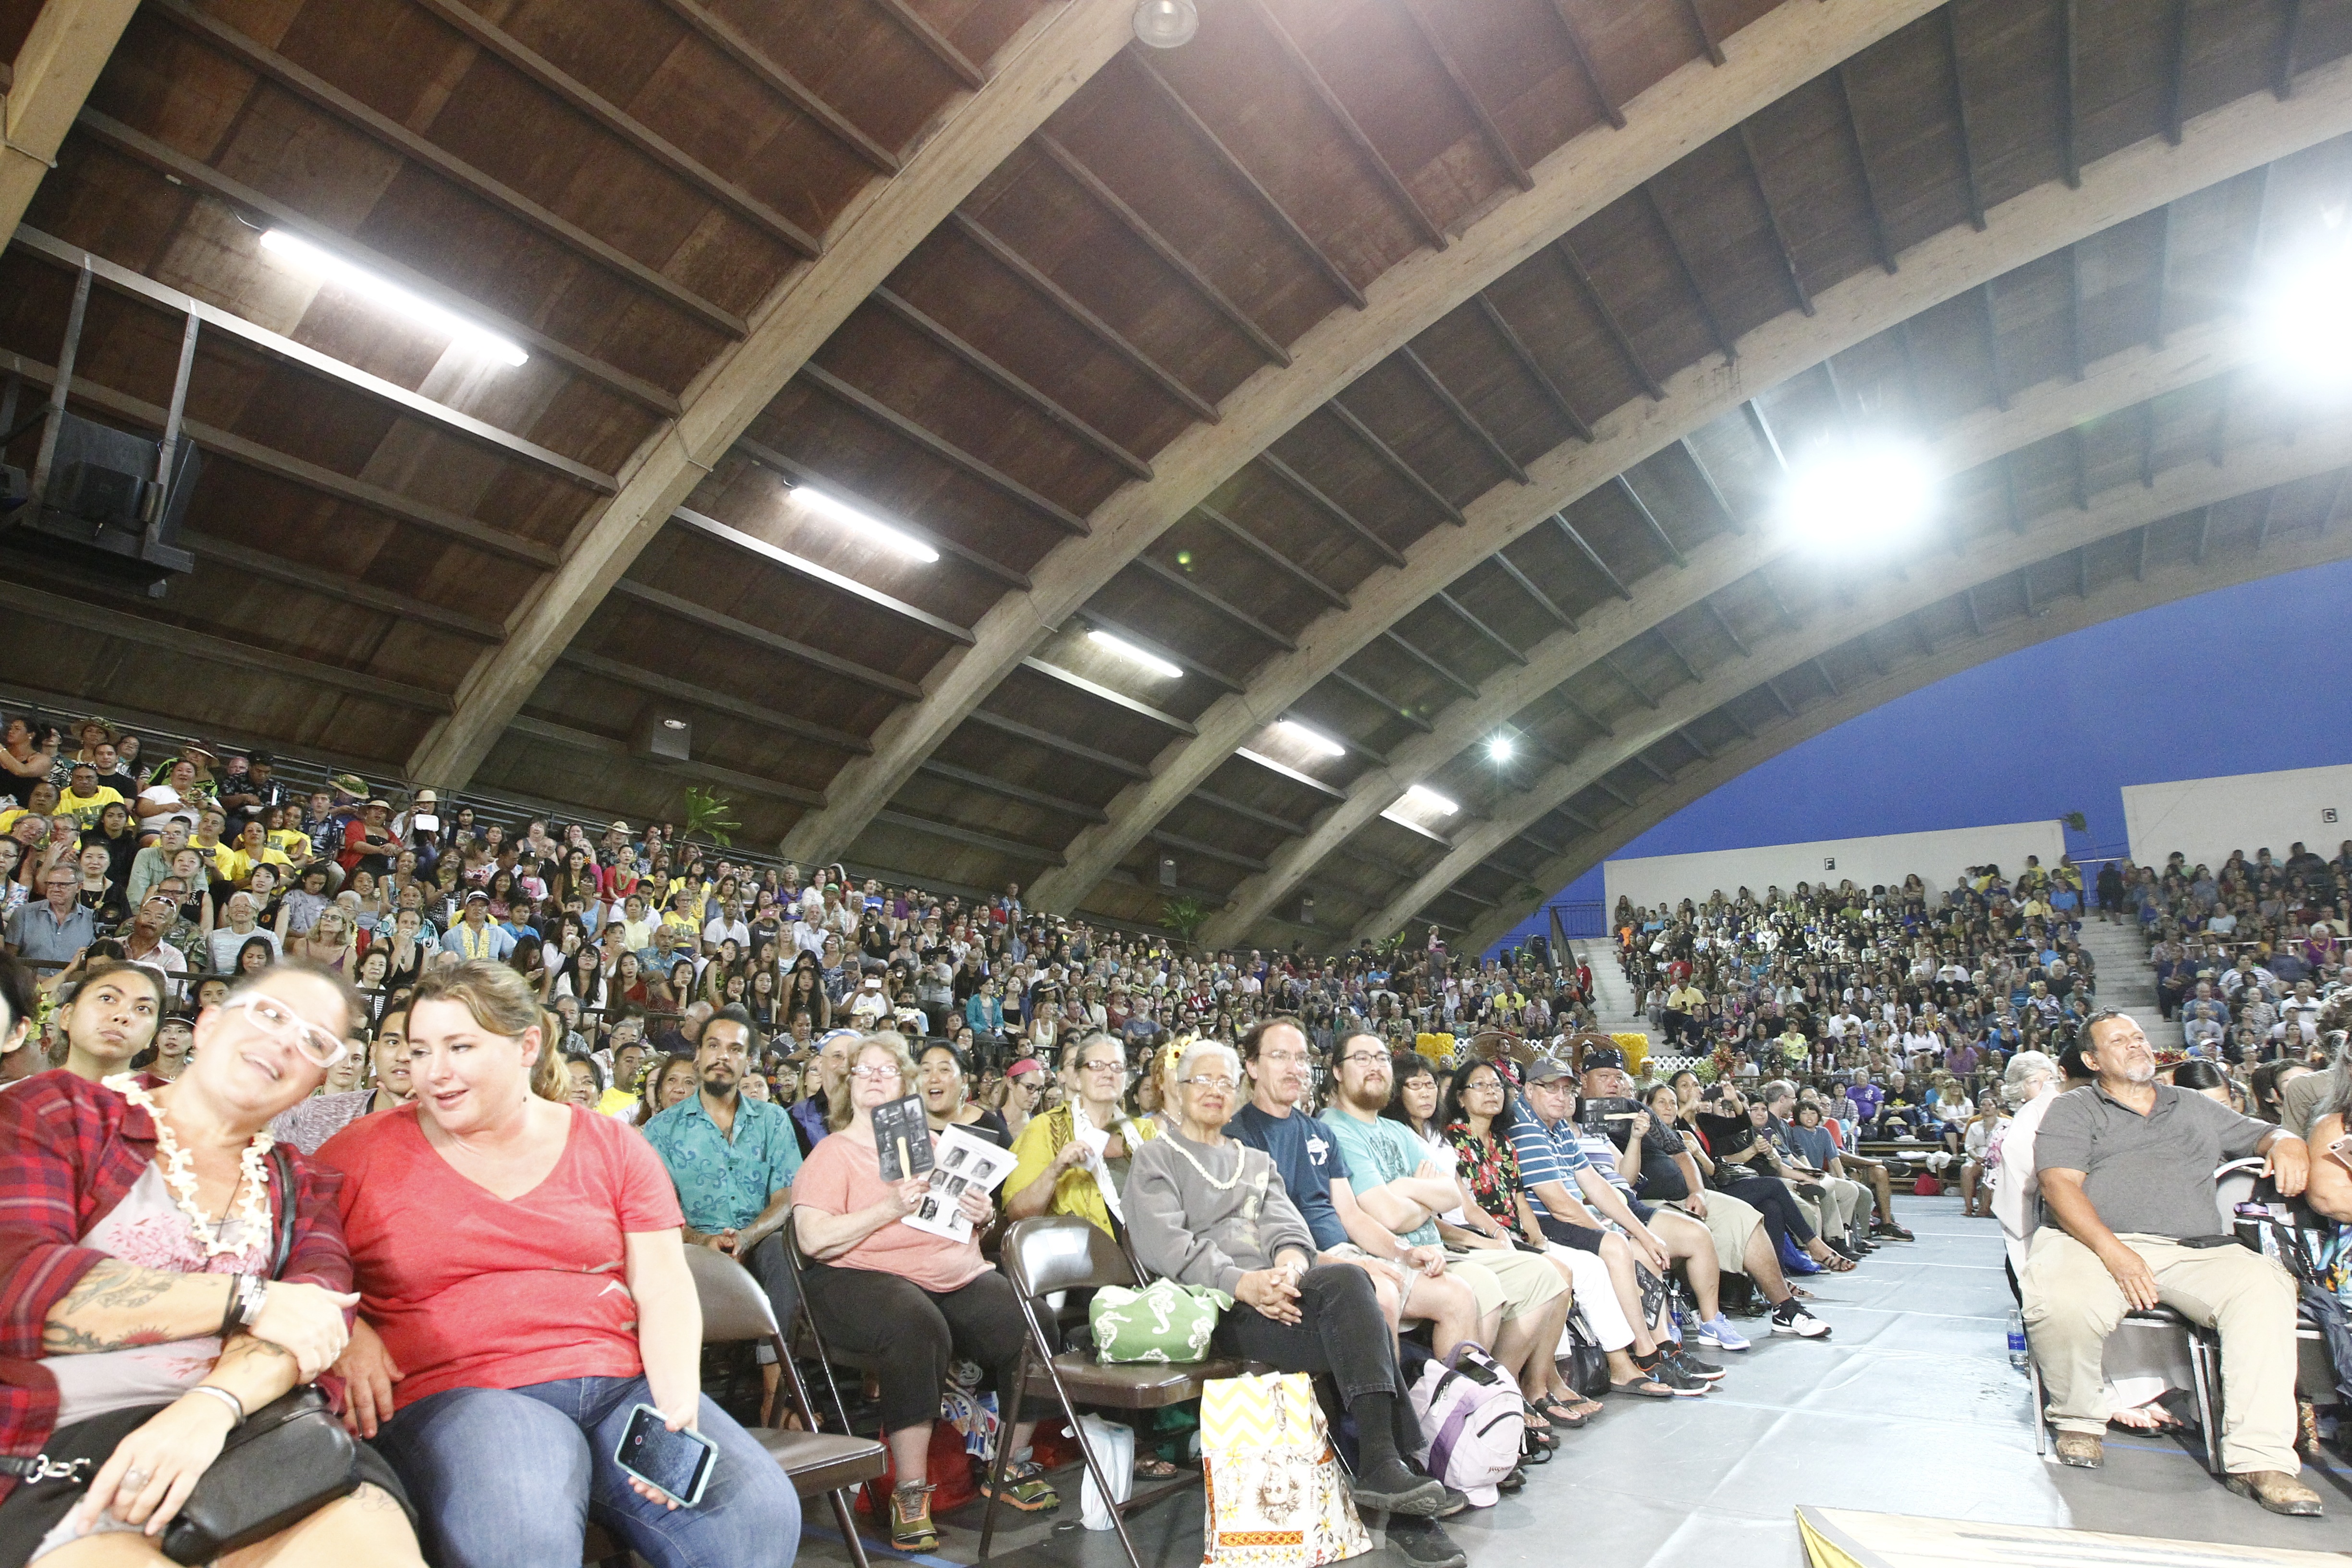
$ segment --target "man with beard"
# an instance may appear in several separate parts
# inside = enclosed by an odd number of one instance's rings
[[[745,1009],[730,1005],[703,1026],[695,1057],[699,1091],[650,1119],[643,1131],[672,1177],[684,1218],[683,1239],[735,1257],[749,1267],[769,1295],[779,1323],[789,1323],[797,1300],[781,1228],[791,1211],[792,1182],[801,1167],[802,1154],[792,1120],[779,1105],[742,1096],[741,1085],[761,1048],[757,1029]]]
[[[2283,1196],[2302,1192],[2310,1168],[2305,1142],[2284,1129],[2242,1115],[2207,1096],[2157,1081],[2155,1056],[2138,1023],[2113,1009],[2095,1014],[2084,1026],[2080,1053],[2095,1079],[2053,1101],[2035,1139],[2034,1158],[2048,1222],[2034,1234],[2020,1281],[2024,1318],[2047,1392],[2062,1464],[2099,1467],[2109,1409],[2102,1365],[2104,1342],[2128,1310],[2167,1306],[2221,1334],[2226,1418],[2220,1439],[2228,1486],[2273,1512],[2316,1518],[2322,1501],[2296,1478],[2296,1284],[2276,1262],[2233,1242],[2218,1213],[2213,1172],[2224,1161],[2261,1153]]]

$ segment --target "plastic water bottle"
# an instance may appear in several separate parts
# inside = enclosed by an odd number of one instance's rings
[[[2021,1311],[2013,1309],[2007,1318],[2007,1341],[2008,1359],[2012,1367],[2023,1371],[2029,1366],[2029,1354],[2025,1331]]]

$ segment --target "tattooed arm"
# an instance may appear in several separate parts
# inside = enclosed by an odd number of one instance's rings
[[[98,1261],[53,1305],[43,1322],[42,1345],[44,1354],[87,1353],[216,1334],[226,1318],[234,1275],[177,1273],[140,1268],[108,1257]],[[300,1281],[282,1279],[269,1283],[264,1305],[247,1335],[232,1336],[231,1351],[250,1337],[288,1360],[305,1380],[315,1377],[339,1355],[348,1336],[344,1310],[359,1299]]]

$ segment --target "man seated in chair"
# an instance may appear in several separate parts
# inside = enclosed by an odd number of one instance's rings
[[[2221,1451],[2230,1488],[2274,1512],[2316,1518],[2322,1501],[2299,1480],[2294,1401],[2296,1287],[2279,1266],[2228,1236],[2217,1207],[2213,1173],[2224,1162],[2261,1153],[2282,1194],[2300,1194],[2309,1173],[2305,1143],[2282,1128],[2239,1114],[2209,1097],[2158,1082],[2153,1051],[2136,1020],[2109,1009],[2086,1021],[2080,1051],[2095,1079],[2053,1102],[2034,1142],[2034,1160],[2048,1222],[2035,1233],[2021,1281],[2024,1317],[2047,1392],[2062,1464],[2099,1467],[2108,1411],[2102,1370],[2103,1343],[2129,1310],[2167,1305],[2199,1325],[2219,1330],[2223,1379]]]

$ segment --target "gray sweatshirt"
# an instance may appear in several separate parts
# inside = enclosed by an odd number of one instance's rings
[[[1192,1285],[1207,1285],[1233,1295],[1243,1274],[1271,1268],[1281,1250],[1296,1247],[1312,1260],[1317,1251],[1311,1234],[1266,1153],[1230,1140],[1221,1148],[1208,1148],[1171,1131],[1136,1148],[1124,1195],[1129,1236],[1138,1257],[1150,1272]],[[1202,1171],[1223,1182],[1239,1171],[1239,1179],[1223,1191],[1203,1176]]]

